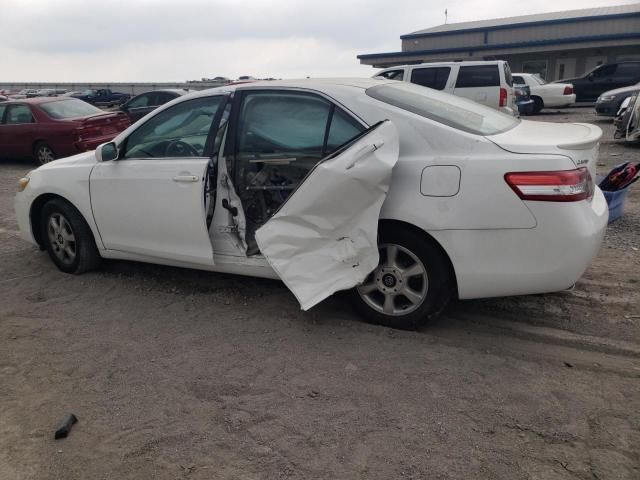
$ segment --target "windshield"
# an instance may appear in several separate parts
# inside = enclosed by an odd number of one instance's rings
[[[516,118],[470,100],[441,92],[429,88],[406,83],[399,82],[380,85],[368,88],[365,93],[375,99],[451,127],[467,132],[480,135],[492,135],[504,132],[515,127],[520,122]]]
[[[76,99],[66,99],[64,100],[41,104],[40,107],[50,118],[57,119],[63,119],[83,117],[104,113],[103,111],[83,101]]]

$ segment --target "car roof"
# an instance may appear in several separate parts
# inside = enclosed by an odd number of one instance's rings
[[[458,61],[436,62],[429,62],[417,64],[412,64],[398,65],[382,69],[382,71],[389,70],[404,68],[409,67],[442,66],[446,66],[457,65],[466,66],[489,65],[496,65],[502,63],[507,63],[503,60],[487,60],[483,61],[477,60],[479,61]]]
[[[137,96],[146,94],[151,93],[163,92],[174,93],[184,94],[188,91],[184,89],[175,89],[167,88],[165,89],[160,89],[152,90],[140,93],[135,96]]]
[[[369,78],[306,78],[308,79],[270,80],[248,82],[226,85],[209,89],[189,93],[190,97],[204,96],[222,91],[233,91],[239,88],[298,88],[322,91],[329,88],[356,89],[364,90],[370,87],[387,83],[393,83],[396,81],[392,80]]]

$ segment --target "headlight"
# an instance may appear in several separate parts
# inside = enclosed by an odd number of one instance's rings
[[[24,191],[28,184],[30,180],[31,179],[27,176],[20,178],[18,182],[18,192],[20,192]]]
[[[602,96],[598,97],[597,102],[608,102],[614,100],[615,96],[613,95],[605,95],[607,96]]]

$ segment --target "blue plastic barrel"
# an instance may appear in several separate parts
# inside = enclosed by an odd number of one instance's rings
[[[623,215],[624,206],[628,192],[628,188],[617,191],[602,191],[607,201],[609,209],[609,218],[608,222],[611,223],[619,218]]]

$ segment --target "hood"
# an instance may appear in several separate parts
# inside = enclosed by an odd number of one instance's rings
[[[55,160],[39,167],[39,168],[35,170],[45,170],[67,166],[81,164],[93,164],[97,162],[95,151],[86,151],[73,156]]]
[[[622,94],[623,93],[630,93],[638,91],[640,91],[640,83],[635,85],[634,85],[615,89],[607,91],[601,94],[600,97],[605,96]]]

